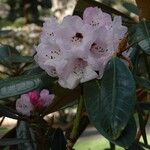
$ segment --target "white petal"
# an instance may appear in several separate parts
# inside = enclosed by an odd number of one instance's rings
[[[24,94],[20,97],[22,98],[19,98],[16,102],[16,110],[20,113],[27,116],[30,116],[30,113],[33,109],[33,107],[30,101],[30,99],[28,95],[26,94]]]
[[[60,78],[58,82],[62,87],[70,89],[73,89],[79,84],[80,80],[74,73],[71,73],[67,79],[65,80],[61,79]]]
[[[97,73],[90,68],[92,67],[87,66],[85,69],[85,70],[82,77],[80,81],[80,83],[86,82],[90,80],[94,79],[98,77]]]

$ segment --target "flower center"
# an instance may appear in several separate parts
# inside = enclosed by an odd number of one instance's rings
[[[95,19],[96,20],[92,20],[90,24],[90,25],[94,27],[99,25],[99,23],[100,25],[99,20]]]
[[[102,55],[106,52],[109,50],[105,48],[104,49],[104,44],[102,45],[101,46],[95,43],[93,43],[90,50],[93,54]]]
[[[47,55],[46,53],[46,57],[47,57],[52,60],[56,59],[56,57],[57,59],[59,55],[60,57],[60,49],[53,49],[49,51],[51,52]]]
[[[87,64],[82,58],[78,58],[74,61],[73,74],[74,72],[77,76],[81,77],[83,75],[84,71],[84,69],[87,65]]]
[[[54,35],[54,33],[52,32],[49,34],[52,38]]]
[[[75,36],[72,37],[71,42],[76,43],[81,43],[82,42],[83,36],[81,33],[76,33]]]
[[[55,77],[56,75],[57,77],[57,73],[55,68],[53,66],[50,70],[51,76]]]

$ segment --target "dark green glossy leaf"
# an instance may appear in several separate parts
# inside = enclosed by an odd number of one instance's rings
[[[124,2],[123,5],[128,11],[133,13],[137,15],[139,15],[139,11],[137,7],[137,6],[132,3]]]
[[[32,66],[32,68],[28,70],[27,70],[22,74],[27,75],[40,74],[41,74],[45,71],[43,70],[38,66]]]
[[[66,142],[67,144],[63,131],[62,130],[58,128],[59,129],[56,129],[54,133],[52,138],[51,139],[51,149],[49,150],[66,150]]]
[[[142,110],[138,105],[137,110],[138,116],[140,129],[141,131],[142,136],[145,144],[147,145],[148,144],[146,132],[145,127],[145,122],[142,114]]]
[[[135,142],[126,150],[146,150],[141,146],[140,145],[140,144],[136,142]]]
[[[139,145],[143,146],[144,148],[146,148],[146,150],[149,150],[150,149],[150,145],[145,145],[144,143],[141,142],[139,142]],[[144,150],[145,150],[145,149]]]
[[[146,21],[144,21],[140,22],[141,23],[135,25],[130,28],[129,29],[129,43],[138,43],[138,44],[142,50],[146,53],[150,55],[150,22]]]
[[[4,37],[8,35],[12,30],[0,30],[0,37]]]
[[[91,121],[98,131],[110,141],[123,147],[128,147],[134,140],[136,132],[136,125],[134,119],[129,120],[131,116],[134,109],[135,101],[135,88],[134,81],[130,72],[126,66],[121,61],[116,58],[113,58],[107,66],[101,83],[101,85],[99,81],[94,81],[88,82],[84,84],[84,96],[87,110]],[[114,68],[114,63],[115,65],[115,71]]]
[[[22,56],[20,55],[18,56],[19,55],[15,56],[8,57],[8,61],[11,61],[13,63],[30,63],[34,61],[33,57],[29,56]]]
[[[150,102],[140,102],[139,105],[141,109],[150,111]]]
[[[126,148],[130,145],[131,145],[134,140],[136,133],[136,125],[134,120],[132,118],[129,122],[127,126],[122,133],[120,137],[116,140],[112,139],[112,138],[111,134],[109,130],[110,130],[108,126],[103,126],[103,119],[102,121],[101,116],[103,113],[100,108],[101,106],[101,102],[99,98],[100,98],[100,84],[96,81],[91,81],[84,84],[84,96],[86,105],[86,109],[88,113],[90,121],[103,136],[113,143],[121,146]]]
[[[18,122],[16,134],[17,134],[17,138],[29,139],[28,140],[28,142],[19,144],[18,146],[18,150],[28,150],[26,149],[33,150],[37,150],[37,145],[35,139],[35,135],[33,131],[26,122],[22,121],[21,121],[19,122]]]
[[[29,141],[26,139],[12,138],[6,138],[4,139],[0,139],[0,144],[1,146],[10,145],[16,145],[21,143],[25,143]]]
[[[135,83],[133,77],[131,73],[125,64],[117,58],[113,57],[111,60],[107,65],[101,82],[101,90],[100,88],[101,96],[101,109],[103,113],[102,117],[103,121],[103,125],[109,125],[112,131],[112,135],[114,139],[118,138],[123,129],[126,127],[127,123],[133,112],[136,98],[135,97]]]
[[[11,61],[7,58],[10,57],[14,56],[19,55],[19,52],[14,48],[10,46],[6,45],[0,45],[0,64],[5,65],[3,66],[10,67],[11,68],[12,66]]]
[[[18,77],[10,78],[3,80],[0,81],[0,99],[2,99],[13,96],[19,95],[23,93],[25,93],[34,89],[40,88],[44,88],[47,83],[50,86],[48,87],[52,87],[53,83],[53,79],[51,79],[48,75],[47,76],[45,72],[41,73],[39,73],[35,74],[37,73],[27,75],[23,75]]]
[[[133,65],[136,65],[138,61],[140,50],[139,46],[137,45],[136,44],[133,48],[132,46],[132,50],[129,56],[130,60],[132,61]]]
[[[135,79],[139,87],[141,87],[145,89],[150,90],[150,81],[144,78],[136,76]]]

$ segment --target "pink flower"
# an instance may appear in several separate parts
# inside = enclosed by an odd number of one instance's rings
[[[40,37],[41,42],[45,43],[49,43],[49,42],[53,43],[54,42],[56,37],[55,32],[59,26],[58,22],[57,22],[56,18],[52,17],[48,19],[43,25],[43,30]]]
[[[54,94],[49,94],[49,91],[45,89],[43,89],[40,93],[40,101],[42,102],[42,106],[45,107],[49,106],[52,102],[55,96]]]
[[[17,98],[16,105],[16,110],[20,113],[24,115],[29,116],[31,115],[31,111],[32,113],[35,109],[39,109],[49,106],[52,102],[54,98],[54,94],[49,94],[49,91],[45,89],[44,89],[40,92],[39,92],[35,90],[30,92],[26,94],[21,95],[21,96],[18,100]]]
[[[60,85],[66,88],[72,89],[76,87],[79,83],[85,82],[89,80],[93,79],[97,77],[97,73],[91,69],[91,68],[84,60],[86,56],[87,58],[86,54],[91,45],[96,38],[96,35],[89,25],[84,25],[83,21],[80,17],[76,16],[69,16],[63,19],[63,21],[56,32],[56,41],[52,43],[40,43],[36,49],[37,53],[35,57],[36,62],[40,65],[40,67],[44,69],[49,75],[54,77],[58,76]],[[78,61],[78,60],[82,60],[83,61]],[[82,64],[87,64],[85,65]]]
[[[87,61],[88,63],[92,68],[94,70],[99,72],[99,77],[100,79],[103,75],[104,70],[107,63],[111,58],[115,50],[112,44],[110,43],[113,42],[109,40],[110,36],[108,30],[107,32],[106,28],[101,28],[98,33],[99,33],[96,40],[94,42],[91,46]]]
[[[101,27],[109,28],[111,26],[112,22],[111,16],[109,14],[102,12],[102,10],[100,8],[96,7],[89,7],[87,8],[86,8],[83,14],[83,17],[84,23],[88,24],[94,28],[92,29],[97,29]]]
[[[38,91],[34,90],[34,91],[28,93],[28,96],[29,94],[31,104],[35,107],[33,108],[42,108],[43,106],[40,100],[39,101],[40,97],[40,93]]]
[[[34,109],[32,104],[31,104],[29,95],[28,94],[25,94],[21,95],[21,96],[18,100],[17,98],[16,105],[16,110],[20,113],[27,116],[30,116],[32,110]]]
[[[127,32],[127,27],[122,25],[122,20],[120,16],[115,16],[112,23],[111,28],[108,30],[109,36],[110,45],[113,45],[115,51],[116,49],[117,51],[120,42],[124,37]]]

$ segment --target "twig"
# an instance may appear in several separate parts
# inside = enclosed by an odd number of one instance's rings
[[[150,114],[150,113],[149,113],[145,115],[143,121],[144,119],[144,127],[146,127],[146,125],[147,125]],[[142,134],[141,130],[139,129],[136,136],[135,141],[138,142],[139,142],[140,138]]]
[[[4,118],[3,116],[0,122],[0,127],[5,119],[5,116]]]
[[[82,95],[79,101],[77,111],[76,116],[74,120],[74,123],[72,131],[70,135],[70,138],[67,142],[67,146],[66,144],[67,150],[72,150],[72,148],[75,142],[73,142],[77,140],[75,140],[78,132],[80,122],[82,114],[81,116],[82,112],[83,106],[83,100]]]

